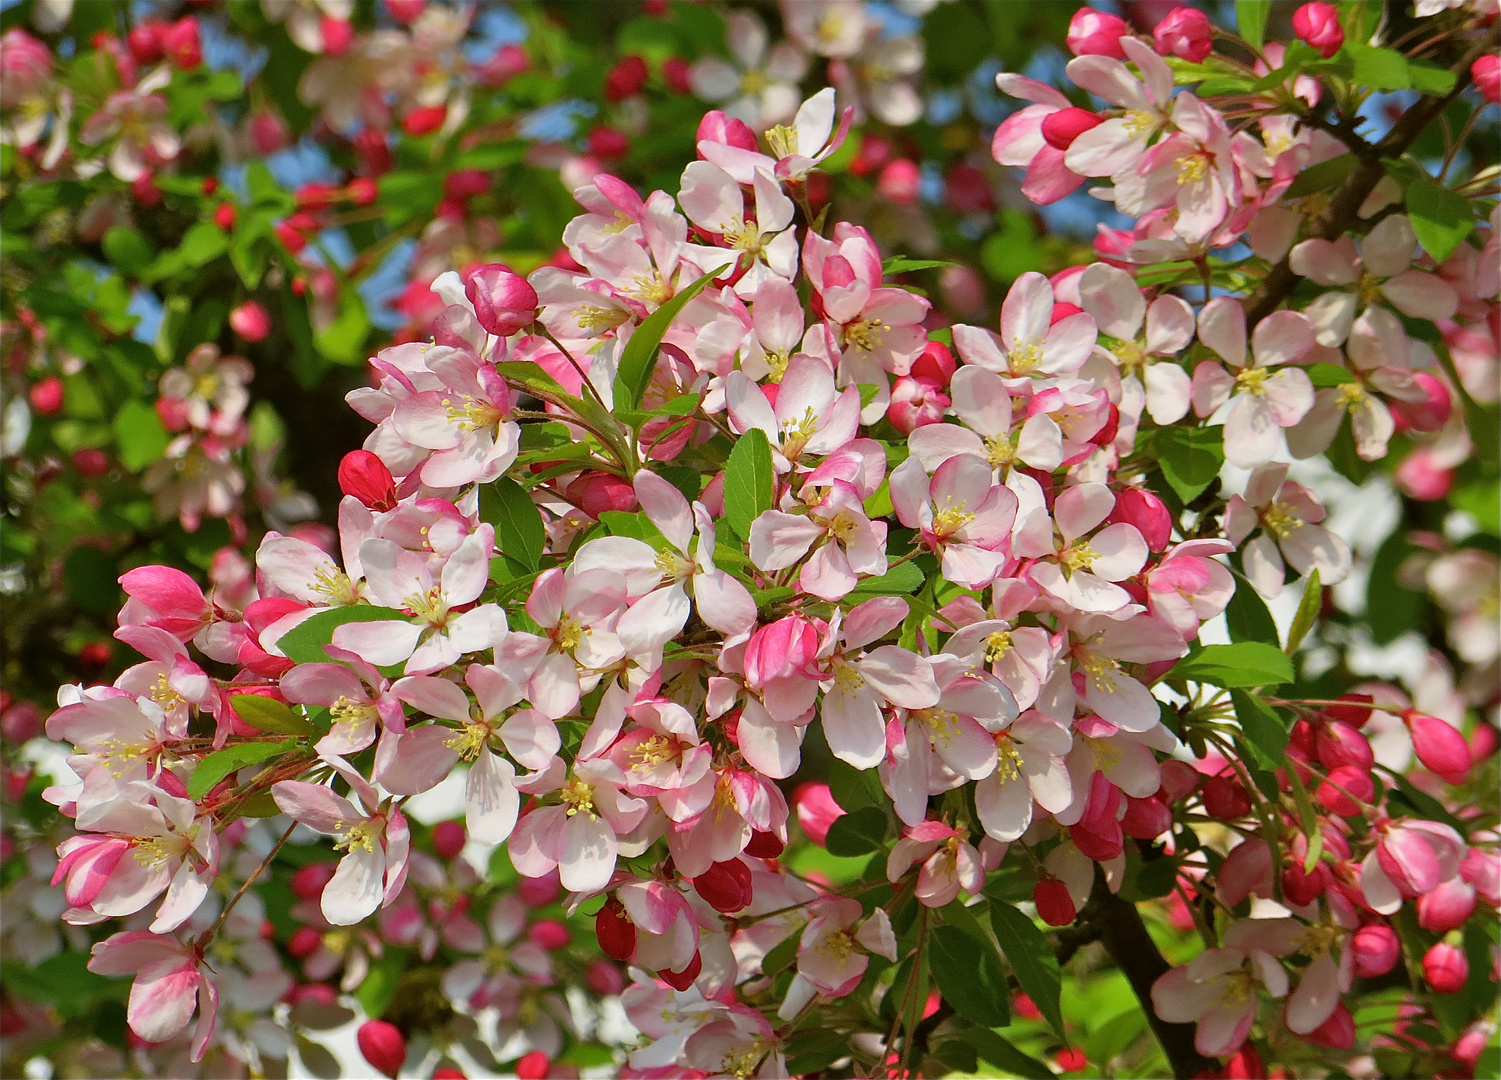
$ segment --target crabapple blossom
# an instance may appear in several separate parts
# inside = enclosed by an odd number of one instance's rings
[[[1310,491],[1296,482],[1286,480],[1288,466],[1274,463],[1257,468],[1248,480],[1244,494],[1232,496],[1225,514],[1225,535],[1230,544],[1245,545],[1243,554],[1246,576],[1261,595],[1274,598],[1283,588],[1284,558],[1302,576],[1318,569],[1323,585],[1339,583],[1349,572],[1352,558],[1346,541],[1319,524],[1324,518],[1324,508]],[[1259,529],[1259,533],[1246,545],[1246,539]]]

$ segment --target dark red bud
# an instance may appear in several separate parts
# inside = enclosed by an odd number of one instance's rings
[[[595,917],[595,932],[602,951],[613,959],[623,963],[629,961],[635,952],[637,937],[637,929],[618,899],[611,897]]]
[[[388,511],[395,508],[397,501],[394,478],[385,463],[374,453],[366,450],[354,450],[345,455],[338,469],[338,481],[343,492],[356,498],[368,508],[377,511]]]

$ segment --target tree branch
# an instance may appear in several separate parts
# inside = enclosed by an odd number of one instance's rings
[[[1427,97],[1407,111],[1382,141],[1357,156],[1362,159],[1321,213],[1314,219],[1309,230],[1310,237],[1333,241],[1344,235],[1356,220],[1359,208],[1386,173],[1382,158],[1399,158],[1427,127],[1471,83],[1470,66],[1481,56],[1494,49],[1501,38],[1501,24],[1496,24],[1450,69],[1456,76],[1456,87],[1444,97]],[[1296,286],[1299,277],[1290,268],[1290,253],[1274,266],[1246,302],[1247,326],[1253,326],[1277,308]]]
[[[1106,950],[1127,979],[1142,1005],[1152,1029],[1163,1049],[1177,1080],[1187,1080],[1207,1070],[1218,1071],[1221,1063],[1199,1054],[1194,1044],[1196,1024],[1165,1022],[1156,1016],[1151,1000],[1151,988],[1157,979],[1171,969],[1148,932],[1135,905],[1111,892],[1102,869],[1097,864],[1094,888],[1078,920],[1097,930]]]

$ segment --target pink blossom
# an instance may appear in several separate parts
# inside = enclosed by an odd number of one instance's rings
[[[1175,7],[1156,26],[1153,33],[1155,47],[1158,53],[1164,56],[1173,55],[1194,63],[1201,63],[1212,50],[1213,27],[1207,15],[1196,9],[1184,7]]]
[[[1042,274],[1030,271],[1021,275],[1012,286],[1002,306],[999,337],[978,328],[960,325],[953,328],[955,347],[964,361],[1014,379],[1069,375],[1078,371],[1088,358],[1096,340],[1097,333],[1094,319],[1084,313],[1072,314],[1056,322],[1052,320],[1054,297],[1052,284]]]
[[[192,1044],[191,1061],[201,1061],[214,1030],[218,1004],[218,989],[205,973],[201,955],[172,938],[141,931],[125,931],[93,946],[87,968],[100,975],[115,976],[136,973],[127,1005],[127,1020],[134,1034],[148,1042],[164,1042],[185,1029],[196,1008],[199,1018]]]
[[[1113,57],[1118,60],[1124,59],[1125,55],[1120,46],[1120,38],[1131,33],[1129,25],[1120,17],[1085,6],[1077,10],[1071,18],[1067,35],[1067,45],[1075,56],[1098,55]]]
[[[535,808],[521,818],[511,836],[509,847],[513,863],[524,876],[539,877],[557,867],[564,888],[587,895],[604,889],[615,869],[619,835],[628,834],[639,824],[648,807],[645,801],[623,794],[626,778],[613,762],[598,758],[576,762],[566,782],[561,762],[527,789],[532,794],[556,792],[559,802]]]
[[[1345,39],[1336,9],[1329,4],[1316,0],[1299,7],[1293,14],[1293,29],[1300,39],[1319,51],[1320,56],[1327,59],[1339,51]]]
[[[1009,559],[1002,548],[1009,539],[1018,501],[1010,490],[993,484],[991,465],[985,458],[969,454],[958,454],[942,462],[930,479],[917,456],[910,457],[892,472],[890,490],[897,517],[904,526],[919,529],[924,544],[941,557],[943,577],[967,588],[982,589],[992,581]]]
[[[1273,463],[1254,470],[1242,495],[1232,495],[1223,522],[1227,541],[1238,546],[1245,544],[1242,557],[1246,576],[1261,595],[1274,598],[1283,588],[1284,558],[1302,575],[1318,568],[1323,585],[1339,583],[1350,572],[1351,552],[1343,539],[1320,525],[1325,511],[1314,495],[1298,483],[1285,480],[1288,466]],[[1248,545],[1244,542],[1259,527],[1261,531]]]
[[[893,883],[899,880],[915,862],[922,862],[914,893],[921,903],[929,907],[942,907],[956,899],[961,891],[977,894],[983,886],[985,874],[978,853],[961,832],[939,821],[927,821],[904,829],[902,837],[893,846],[887,860],[887,878]]]

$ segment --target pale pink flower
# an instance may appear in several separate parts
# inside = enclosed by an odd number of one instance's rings
[[[1170,119],[1176,130],[1144,153],[1136,166],[1112,173],[1116,206],[1129,216],[1139,218],[1157,210],[1176,210],[1172,232],[1190,246],[1210,239],[1241,199],[1228,127],[1217,111],[1200,103],[1192,93],[1186,92],[1175,97]],[[1077,164],[1076,146],[1107,126],[1103,124],[1078,136],[1065,158]]]
[[[278,688],[289,702],[325,707],[329,710],[330,730],[315,745],[321,755],[346,756],[364,749],[376,740],[378,726],[400,734],[405,732],[405,718],[400,699],[392,693],[389,681],[377,670],[354,653],[327,645],[326,650],[338,663],[311,663],[298,665],[281,678]]]
[[[806,354],[793,355],[777,388],[774,408],[763,389],[741,372],[731,372],[726,378],[726,399],[732,426],[742,434],[753,427],[761,429],[771,442],[776,470],[783,474],[802,462],[803,455],[827,456],[847,445],[855,436],[860,422],[860,395],[855,386],[836,391],[833,373],[827,362]]]
[[[1349,236],[1336,241],[1309,239],[1293,247],[1288,260],[1295,273],[1331,290],[1318,297],[1304,310],[1316,329],[1319,344],[1333,346],[1342,345],[1362,304],[1368,309],[1382,299],[1407,316],[1427,320],[1448,319],[1457,311],[1458,298],[1452,286],[1434,273],[1410,267],[1418,243],[1408,216],[1399,214],[1384,218],[1365,237],[1358,256]]]
[[[102,698],[86,697],[63,706],[47,718],[45,729],[47,737],[57,742],[71,742],[78,752],[67,759],[69,768],[85,779],[96,769],[103,769],[113,780],[128,782],[148,779],[160,768],[162,757],[176,737],[168,728],[166,715],[160,703],[148,696],[137,697],[110,689],[110,696]]]
[[[999,841],[1008,842],[1019,839],[1032,823],[1035,804],[1051,815],[1061,812],[1073,802],[1072,782],[1064,760],[1073,742],[1067,727],[1043,713],[1033,710],[1023,714],[1003,730],[993,736],[998,756],[997,768],[975,786],[975,802],[981,823],[987,835]]]
[[[840,383],[869,383],[886,386],[885,372],[904,376],[928,344],[922,323],[930,308],[928,300],[900,287],[882,287],[883,273],[880,252],[867,230],[842,221],[834,226],[832,239],[825,239],[809,229],[803,244],[803,270],[819,300],[826,325],[835,333],[840,351]],[[869,424],[874,414],[863,417]]]
[[[150,1043],[166,1042],[186,1028],[196,1008],[199,1017],[192,1044],[191,1061],[201,1061],[215,1027],[219,992],[206,973],[201,954],[173,938],[142,931],[124,931],[92,946],[88,969],[100,975],[115,976],[136,973],[127,1004],[127,1020],[134,1034]]]
[[[198,711],[217,711],[218,702],[215,687],[203,669],[191,659],[181,642],[167,631],[148,626],[126,626],[118,629],[115,636],[149,658],[147,662],[134,665],[122,672],[113,685],[135,697],[148,699],[163,708],[168,729],[177,734],[185,734],[191,716]]]
[[[881,576],[888,567],[885,545],[888,525],[883,521],[872,522],[865,514],[861,497],[851,484],[835,480],[822,500],[809,508],[806,516],[789,514],[776,510],[766,510],[752,523],[749,541],[751,560],[760,570],[773,571],[793,566],[813,549],[799,574],[800,589],[827,601],[838,601],[856,587],[860,575]]]
[[[741,186],[730,174],[709,161],[695,161],[684,170],[678,200],[690,221],[721,241],[723,246],[694,246],[684,250],[683,255],[697,264],[701,272],[736,270],[735,290],[742,298],[753,299],[762,284],[774,277],[791,279],[797,271],[798,248],[792,223],[796,207],[768,172],[758,171],[752,181],[755,200],[755,219],[748,218]]]
[[[726,22],[725,35],[734,63],[711,55],[700,59],[691,67],[690,78],[693,90],[702,99],[719,104],[727,115],[759,129],[784,122],[793,116],[797,103],[797,87],[808,67],[808,56],[792,42],[780,42],[768,50],[769,39],[765,23],[754,11],[738,9],[730,12]]]
[[[698,1017],[702,1026],[686,1037],[681,1054],[682,1060],[707,1075],[744,1076],[753,1080],[775,1080],[788,1074],[783,1043],[769,1021],[760,1011],[737,1002],[726,1005],[713,1004]],[[673,1072],[681,1068],[674,1064]]]
[[[132,88],[111,93],[100,109],[88,117],[79,132],[79,142],[94,147],[113,138],[107,158],[109,171],[120,180],[129,183],[175,158],[181,147],[179,136],[166,121],[169,101],[157,91],[165,87],[170,77],[169,69],[161,68]]]
[[[858,52],[864,42],[868,20],[866,9],[858,0],[783,0],[781,8],[786,31],[799,45],[816,55],[832,58],[848,57]]]
[[[614,872],[619,846],[618,837],[633,831],[647,812],[647,802],[624,794],[625,775],[607,758],[576,761],[566,782],[560,764],[526,790],[535,795],[556,791],[559,802],[533,809],[521,818],[509,840],[509,850],[516,869],[526,877],[540,877],[557,868],[564,888],[580,894],[592,894],[605,888]]]
[[[1063,435],[1056,421],[1045,411],[1025,410],[1021,425],[1014,430],[1014,401],[1002,376],[978,366],[965,365],[954,374],[950,388],[953,410],[963,425],[931,424],[918,429],[908,436],[909,448],[926,470],[935,471],[946,460],[962,453],[984,457],[997,472],[1007,474],[1018,464],[1052,473],[1063,461]]]
[[[1188,647],[1174,627],[1150,615],[1137,615],[1123,621],[1098,615],[1084,615],[1069,619],[1072,665],[1082,675],[1083,688],[1079,696],[1085,706],[1109,723],[1128,732],[1149,732],[1161,722],[1157,700],[1143,683],[1123,670],[1122,663],[1150,664],[1183,656]],[[1060,705],[1054,716],[1072,715],[1072,706],[1065,710],[1061,703],[1074,697],[1073,683],[1059,689]]]
[[[492,944],[479,958],[460,960],[446,970],[441,984],[443,993],[452,999],[465,1002],[475,1009],[490,1007],[505,1008],[517,1004],[525,987],[551,984],[553,980],[552,960],[548,951],[534,941],[522,936],[528,924],[528,909],[519,895],[507,894],[497,897],[485,918],[487,937]]]
[[[840,997],[850,992],[859,981],[868,966],[870,952],[894,961],[897,957],[897,943],[885,910],[878,908],[866,918],[857,900],[840,898],[817,902],[809,909],[815,913],[801,934],[797,954],[797,972],[817,993],[829,997]],[[789,996],[798,992],[789,989]]]
[[[1255,946],[1254,930],[1242,932],[1252,940],[1239,947],[1229,947],[1230,933],[1226,935],[1227,947],[1207,949],[1187,964],[1168,971],[1152,985],[1153,1008],[1159,1018],[1172,1023],[1197,1023],[1195,1045],[1201,1054],[1223,1057],[1231,1055],[1243,1042],[1256,1015],[1258,987],[1277,999],[1288,993],[1288,975],[1274,955]],[[1245,920],[1231,928],[1232,932],[1258,920]]]
[[[973,894],[982,890],[986,874],[978,853],[966,838],[966,834],[940,821],[926,821],[918,825],[905,828],[902,837],[893,845],[887,861],[887,878],[893,883],[899,880],[915,862],[922,861],[914,893],[922,904],[929,907],[943,907],[957,898],[961,890]]]
[[[503,352],[487,361],[466,350],[433,348],[427,357],[427,367],[441,380],[441,388],[410,394],[396,405],[390,419],[395,433],[412,446],[431,451],[418,470],[422,483],[431,488],[451,488],[497,479],[514,461],[519,449],[520,427],[510,416],[516,396],[489,361],[503,358]]]
[[[1308,319],[1298,312],[1278,311],[1259,321],[1252,336],[1252,361],[1247,365],[1244,309],[1236,298],[1218,297],[1205,306],[1199,317],[1199,338],[1236,371],[1232,375],[1213,361],[1202,361],[1194,371],[1192,392],[1195,415],[1208,418],[1229,400],[1230,407],[1224,418],[1225,461],[1240,468],[1254,468],[1270,461],[1282,443],[1280,428],[1291,427],[1301,421],[1313,405],[1313,387],[1306,373],[1296,368],[1271,369],[1298,361],[1315,346],[1313,328]]]
[[[1053,322],[1054,294],[1052,283],[1042,274],[1028,270],[1015,280],[1001,308],[1000,336],[976,327],[957,325],[953,328],[955,348],[964,361],[1016,380],[1075,374],[1085,364],[1097,340],[1097,329],[1093,318],[1081,312]]]
[[[1120,404],[1123,417],[1139,418],[1144,408],[1158,426],[1173,424],[1187,414],[1191,396],[1190,376],[1174,361],[1153,362],[1152,358],[1173,358],[1192,342],[1195,328],[1193,310],[1179,296],[1161,295],[1148,306],[1133,278],[1122,269],[1103,263],[1093,263],[1080,276],[1079,290],[1084,310],[1094,318],[1100,333],[1114,339],[1116,344],[1096,346],[1108,354],[1113,364],[1119,368],[1121,381]]]
[[[1050,115],[1073,108],[1073,103],[1056,88],[1017,74],[1001,73],[996,76],[997,87],[1003,92],[1034,103],[1007,117],[997,128],[991,146],[992,156],[999,164],[1027,168],[1021,192],[1035,204],[1048,205],[1070,194],[1083,184],[1085,176],[1069,169],[1065,163],[1065,151],[1050,144],[1042,134],[1042,124]]]
[[[1286,480],[1288,465],[1272,464],[1255,469],[1248,481],[1244,495],[1232,495],[1224,516],[1224,529],[1227,540],[1239,547],[1259,527],[1261,532],[1244,547],[1242,556],[1245,575],[1261,595],[1272,598],[1280,593],[1284,582],[1284,557],[1300,575],[1318,568],[1323,585],[1336,584],[1347,576],[1351,567],[1351,553],[1344,539],[1318,524],[1324,519],[1324,508],[1315,495],[1300,484]]]
[[[1121,60],[1102,55],[1079,56],[1067,63],[1066,74],[1076,85],[1123,109],[1122,113],[1075,137],[1065,154],[1064,162],[1069,170],[1083,176],[1116,176],[1140,164],[1152,138],[1170,123],[1174,81],[1171,69],[1148,45],[1133,37],[1123,37],[1119,44],[1143,76],[1139,81]]]
[[[890,492],[897,517],[906,527],[918,529],[925,546],[940,556],[943,577],[969,589],[984,589],[1000,572],[1010,557],[1003,549],[1009,539],[1016,515],[1017,497],[1008,489],[994,484],[990,461],[970,453],[951,456],[936,468],[930,480],[918,456],[910,457],[891,474]]]
[[[1088,536],[1110,516],[1116,498],[1104,484],[1088,483],[1065,488],[1055,499],[1051,523],[1045,514],[1028,518],[1013,539],[1013,552],[1019,557],[1036,559],[1027,572],[1031,579],[1047,593],[1072,610],[1102,613],[1114,612],[1131,603],[1130,593],[1116,584],[1139,573],[1149,552],[1139,531],[1128,523],[1111,524]]]
[[[1186,541],[1171,548],[1147,574],[1148,606],[1152,614],[1175,627],[1187,642],[1197,638],[1200,624],[1223,612],[1235,590],[1234,578],[1226,567],[1211,557],[1232,552],[1235,547],[1227,541],[1206,539]]]
[[[543,632],[542,638],[513,634],[518,656],[525,655],[533,666],[528,681],[528,696],[534,706],[553,719],[568,715],[577,704],[582,691],[597,684],[599,672],[617,662],[625,655],[625,647],[614,630],[625,607],[627,583],[622,575],[606,570],[567,571],[555,567],[538,575],[526,604],[527,613]]]

